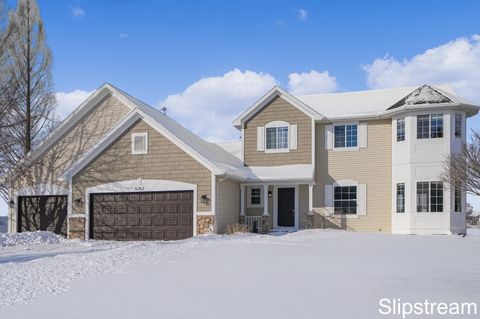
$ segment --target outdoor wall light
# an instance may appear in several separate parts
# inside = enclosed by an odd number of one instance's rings
[[[75,201],[78,205],[79,204],[82,202],[82,199],[80,198],[76,198]]]
[[[206,196],[208,195],[202,195],[201,198],[201,203],[204,204],[208,205],[210,203],[210,199]]]
[[[14,207],[15,202],[12,200],[11,199],[8,203],[11,208],[15,208]]]
[[[268,191],[268,198],[272,198],[272,191]]]

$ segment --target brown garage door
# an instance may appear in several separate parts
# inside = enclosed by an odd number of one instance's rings
[[[43,230],[44,231],[51,231],[65,236],[67,231],[67,196],[22,196],[18,198],[18,214],[17,231],[19,232]]]
[[[102,194],[90,194],[90,238],[95,239],[134,240],[173,240],[189,238],[193,236],[193,191],[176,191],[173,192],[116,193]]]

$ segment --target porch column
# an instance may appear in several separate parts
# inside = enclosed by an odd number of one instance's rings
[[[268,185],[264,184],[266,185],[263,185],[263,205],[264,207],[263,216],[269,216],[268,207]]]
[[[246,185],[242,184],[240,186],[240,196],[241,194],[240,203],[240,216],[244,217],[245,215],[245,186]]]
[[[308,210],[309,208],[309,213],[312,213],[313,211],[313,186],[314,186],[313,184],[309,184],[309,203]]]

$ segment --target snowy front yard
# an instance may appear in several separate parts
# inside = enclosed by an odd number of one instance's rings
[[[394,298],[414,302],[428,300],[443,302],[480,302],[480,236],[403,236],[315,230],[298,232],[282,236],[255,235],[198,237],[178,242],[133,242],[69,241],[49,236],[29,236],[13,241],[4,234],[0,237],[0,284],[0,318],[163,318],[379,318],[379,302],[380,298]],[[30,245],[33,238],[38,241]]]

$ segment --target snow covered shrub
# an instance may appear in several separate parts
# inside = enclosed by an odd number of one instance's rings
[[[233,225],[228,225],[225,230],[225,234],[229,235],[233,235],[241,233],[245,233],[249,232],[248,225],[242,224],[231,224]]]

